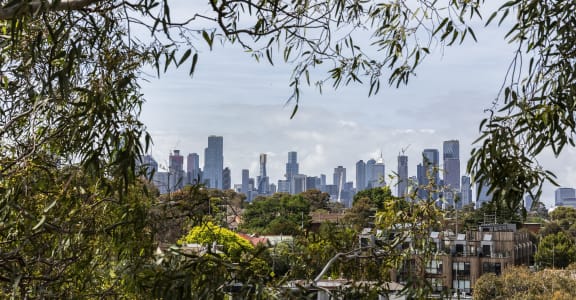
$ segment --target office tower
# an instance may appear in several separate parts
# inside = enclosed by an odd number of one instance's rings
[[[168,183],[171,191],[177,190],[181,189],[184,185],[184,177],[183,160],[183,156],[181,155],[179,150],[174,150],[173,153],[169,157],[169,178]]]
[[[415,184],[416,184],[418,189],[417,193],[417,197],[421,199],[426,199],[428,198],[428,194],[426,188],[426,186],[428,182],[426,175],[426,169],[422,163],[417,164],[417,174]]]
[[[422,154],[423,158],[423,166],[425,166],[426,174],[426,180],[427,184],[430,180],[433,180],[433,184],[436,185],[440,183],[439,170],[439,153],[437,149],[425,149]]]
[[[338,167],[334,169],[333,178],[333,184],[336,185],[338,190],[342,190],[344,187],[345,182],[346,184],[346,170],[344,167],[340,166],[338,166]]]
[[[299,173],[299,165],[297,161],[297,152],[293,151],[289,151],[291,152],[288,152],[288,161],[286,164],[286,170],[285,177],[288,183],[291,184],[293,176]],[[290,187],[290,193],[295,195],[295,191],[291,188]]]
[[[484,203],[491,202],[492,198],[491,194],[488,193],[490,187],[486,184],[480,185],[481,184],[476,184],[476,186],[478,190],[477,195],[478,195],[478,199],[476,201],[476,208],[480,208]]]
[[[231,172],[229,168],[230,167],[225,167],[222,172],[223,174],[222,189],[225,190],[231,189]]]
[[[208,188],[222,189],[223,173],[223,136],[208,136],[208,146],[205,150],[205,162],[204,166],[203,179],[206,184]]]
[[[242,172],[242,183],[241,192],[247,195],[247,194],[249,190],[249,170],[247,169],[243,169]]]
[[[319,190],[320,182],[320,178],[318,177],[312,176],[308,176],[306,179],[306,190]]]
[[[366,164],[363,160],[359,160],[356,164],[356,187],[358,191],[363,191],[366,187]]]
[[[381,151],[380,156],[374,165],[373,168],[372,173],[373,171],[371,182],[372,180],[372,187],[382,187],[386,185],[385,178],[385,166],[382,153]]]
[[[154,158],[150,155],[145,155],[140,158],[140,159],[138,163],[138,167],[146,168],[145,169],[145,175],[147,179],[152,180],[153,180],[152,176],[158,172],[158,164]]]
[[[279,193],[290,193],[290,182],[287,181],[289,180],[278,180],[277,191]]]
[[[273,183],[272,182],[269,186],[269,194],[275,194],[277,192],[277,188],[275,184]]]
[[[408,183],[408,156],[402,154],[398,156],[398,160],[397,173],[398,178],[397,193],[398,197],[404,197],[407,195]]]
[[[267,156],[266,154],[260,154],[259,160],[260,170],[260,174],[257,178],[258,185],[257,188],[259,194],[264,195],[268,194],[269,192],[269,178],[268,178],[266,170]]]
[[[560,187],[562,188],[557,188],[555,191],[555,206],[573,206],[576,201],[576,189],[572,188]]]
[[[367,188],[372,188],[374,187],[373,184],[375,180],[375,174],[374,167],[376,163],[376,160],[372,159],[371,159],[366,162],[366,187]]]
[[[190,153],[187,157],[187,176],[188,180],[187,183],[193,185],[200,183],[201,181],[200,174],[201,176],[201,171],[199,163],[199,155],[196,153]]]
[[[293,190],[294,194],[299,194],[305,191],[306,191],[306,175],[300,174],[296,174],[292,176],[292,181],[291,186]]]
[[[320,191],[325,192],[326,192],[326,175],[324,174],[320,174]]]
[[[472,203],[472,197],[471,178],[468,176],[462,176],[461,179],[461,199],[462,207],[463,207]]]
[[[460,173],[459,143],[458,140],[452,140],[448,141],[443,141],[443,153],[444,167],[443,169],[444,173],[443,175],[444,185],[448,188],[454,191],[460,191],[460,182],[461,178]]]

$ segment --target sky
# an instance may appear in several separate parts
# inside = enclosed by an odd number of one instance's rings
[[[224,165],[231,169],[232,184],[241,183],[241,169],[249,169],[252,178],[258,175],[258,160],[260,152],[268,154],[267,170],[272,182],[283,179],[288,151],[297,151],[301,173],[311,176],[326,174],[328,183],[332,183],[333,170],[338,166],[346,167],[347,181],[355,181],[355,165],[357,161],[383,156],[387,173],[391,175],[397,168],[397,155],[404,150],[409,159],[409,176],[416,176],[416,165],[421,162],[421,153],[426,148],[436,148],[442,153],[442,141],[456,139],[460,141],[461,175],[465,175],[465,166],[474,141],[479,135],[478,126],[497,95],[514,50],[504,39],[505,28],[475,26],[478,43],[466,42],[462,45],[445,48],[436,47],[416,71],[417,76],[412,78],[407,86],[396,88],[383,84],[378,95],[368,97],[368,85],[352,85],[333,90],[326,86],[321,94],[314,88],[304,88],[296,117],[290,119],[294,103],[285,103],[291,93],[289,82],[292,66],[278,62],[273,66],[265,62],[258,63],[246,53],[234,46],[217,46],[211,51],[205,49],[201,51],[196,72],[191,79],[186,68],[179,70],[172,69],[160,77],[146,76],[142,84],[144,97],[147,101],[142,110],[141,118],[155,141],[151,153],[162,167],[167,168],[169,152],[178,148],[184,156],[194,152],[199,154],[202,166],[208,135],[224,136]],[[556,173],[560,186],[574,187],[576,161],[573,149],[566,149],[558,160],[548,153],[538,159],[544,167]],[[544,188],[543,200],[548,208],[553,205],[555,187],[548,184]]]

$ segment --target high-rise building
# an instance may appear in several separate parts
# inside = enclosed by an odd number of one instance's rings
[[[524,202],[524,206],[527,212],[528,211],[532,211],[532,207],[534,203],[534,201],[533,197],[528,194],[529,195],[525,195]]]
[[[241,192],[245,194],[246,195],[248,195],[249,189],[249,178],[250,180],[249,174],[249,170],[247,169],[243,169],[242,172],[242,185]]]
[[[286,164],[286,170],[285,177],[288,183],[290,184],[292,183],[292,179],[294,175],[299,174],[299,165],[297,161],[297,152],[293,151],[289,151],[291,152],[288,152],[288,161]],[[292,194],[296,194],[294,190],[290,187],[290,193]]]
[[[315,176],[308,176],[306,179],[306,190],[319,190],[320,184],[320,178]]]
[[[443,177],[445,188],[449,189],[452,191],[460,191],[460,182],[461,178],[460,173],[459,143],[459,140],[451,140],[449,141],[444,141],[443,146],[443,161],[444,159]]]
[[[223,175],[222,188],[223,190],[227,190],[231,188],[231,172],[229,168],[227,167],[226,166],[223,170]]]
[[[158,164],[154,158],[150,155],[145,155],[141,157],[139,163],[138,161],[139,167],[144,167],[145,169],[145,174],[148,179],[152,179],[152,175],[157,173],[158,171]]]
[[[290,182],[287,181],[289,180],[278,180],[277,191],[277,192],[282,193],[290,193]]]
[[[299,194],[305,191],[306,191],[306,175],[300,174],[296,174],[292,176],[292,181],[291,186],[293,190],[294,194]]]
[[[333,184],[336,185],[338,190],[343,190],[344,186],[344,185],[346,182],[346,168],[345,168],[342,166],[338,166],[338,167],[334,169],[333,178]]]
[[[478,189],[477,193],[478,197],[476,201],[476,208],[480,208],[483,204],[491,201],[492,199],[492,195],[488,192],[490,187],[486,184],[480,185],[481,184],[476,184],[477,189]]]
[[[200,183],[201,183],[201,170],[199,162],[199,155],[196,153],[190,153],[187,157],[187,183],[193,185]]]
[[[557,188],[555,191],[555,206],[573,206],[576,202],[576,189],[572,188],[560,187],[562,188]]]
[[[222,174],[224,166],[223,165],[223,136],[208,136],[208,146],[205,150],[205,162],[204,166],[203,179],[207,187],[211,188],[222,189],[223,174]]]
[[[370,180],[370,185],[372,188],[385,186],[386,185],[385,178],[385,166],[382,153],[380,153],[380,157],[377,159],[375,164],[373,165],[372,172]]]
[[[398,178],[397,193],[398,197],[405,197],[407,193],[408,185],[408,156],[404,155],[399,155],[398,157],[398,161],[397,174]]]
[[[359,160],[356,164],[356,187],[358,191],[361,191],[365,189],[367,184],[366,181],[366,164],[363,160]]]
[[[372,188],[376,186],[373,186],[374,181],[377,181],[377,179],[375,175],[375,170],[376,160],[372,159],[369,159],[366,163],[366,187],[368,188]]]
[[[462,176],[461,179],[461,199],[462,207],[463,207],[472,203],[472,197],[471,178],[468,176]]]
[[[437,149],[425,149],[422,153],[423,161],[421,166],[424,169],[420,170],[419,179],[420,187],[425,197],[424,198],[428,197],[428,191],[427,191],[421,187],[426,187],[431,188],[434,190],[438,189],[440,183],[439,170],[439,153]],[[438,195],[435,191],[432,195],[431,194],[432,199],[437,199]]]
[[[258,185],[257,188],[259,194],[261,195],[265,195],[269,193],[269,178],[268,178],[266,170],[267,156],[266,154],[260,154],[259,160],[260,170],[260,174],[257,178]]]
[[[181,155],[179,150],[174,150],[173,153],[169,157],[169,184],[172,191],[181,189],[184,185],[184,181],[183,156]]]

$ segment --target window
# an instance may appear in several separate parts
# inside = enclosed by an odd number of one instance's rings
[[[464,277],[469,277],[470,275],[470,263],[468,262],[453,262],[452,274],[453,278]]]
[[[491,255],[491,245],[484,245],[482,246],[483,256],[488,257],[492,256]]]
[[[501,263],[496,263],[484,262],[482,272],[485,273],[495,273],[496,275],[500,275],[501,273]]]
[[[442,274],[443,264],[441,260],[432,260],[427,264],[426,273],[431,274]]]

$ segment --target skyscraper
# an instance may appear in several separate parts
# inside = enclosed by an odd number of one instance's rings
[[[374,167],[376,163],[376,160],[372,159],[369,159],[366,163],[366,186],[367,188],[371,188],[375,187],[373,186],[375,174]]]
[[[423,158],[423,166],[425,167],[426,175],[425,180],[427,184],[431,180],[433,180],[433,183],[436,185],[440,183],[439,170],[439,153],[437,149],[425,149],[422,154]]]
[[[190,153],[187,157],[187,183],[192,185],[197,184],[201,182],[201,171],[199,163],[199,155],[196,153]]]
[[[573,206],[573,203],[576,202],[576,189],[572,188],[560,187],[555,190],[555,206]]]
[[[463,207],[472,203],[472,197],[471,178],[468,176],[462,176],[461,179],[461,199],[462,207]]]
[[[223,173],[223,136],[208,136],[208,146],[205,150],[205,161],[204,168],[203,179],[207,186],[207,187],[211,188],[222,189]]]
[[[242,172],[242,185],[241,192],[248,196],[249,188],[249,170],[247,169],[243,169]]]
[[[296,174],[292,176],[292,181],[291,185],[293,188],[294,194],[299,194],[305,191],[306,191],[306,175],[300,174]]]
[[[483,204],[491,201],[492,199],[492,195],[488,193],[490,187],[486,184],[480,185],[481,184],[476,184],[476,186],[478,190],[477,194],[478,196],[476,203],[476,208],[480,208]]]
[[[460,171],[459,144],[459,140],[451,140],[449,141],[443,141],[443,151],[444,169],[443,167],[444,175],[444,185],[449,188],[455,191],[460,191],[460,178],[461,180]]]
[[[385,186],[386,182],[385,181],[385,166],[382,153],[380,153],[380,156],[374,165],[372,171],[373,172],[371,180],[371,185],[373,188],[376,187],[380,187]]]
[[[150,155],[145,155],[141,157],[139,163],[138,161],[139,167],[141,166],[145,167],[145,174],[148,179],[152,179],[152,175],[157,173],[158,171],[158,164],[154,158]]]
[[[363,191],[366,187],[366,164],[363,160],[359,160],[356,164],[356,187],[358,191]]]
[[[342,166],[338,166],[338,167],[334,169],[333,178],[333,184],[337,186],[337,188],[340,192],[342,189],[343,191],[344,185],[346,182],[346,169]]]
[[[408,157],[405,155],[399,155],[398,158],[397,177],[398,175],[398,186],[397,184],[398,194],[397,192],[398,197],[402,197],[406,196],[408,187]]]
[[[262,195],[265,195],[269,193],[269,178],[268,178],[266,170],[267,156],[266,154],[260,154],[259,160],[260,168],[260,174],[257,178],[257,183],[258,181],[257,187],[258,193]]]
[[[183,156],[181,155],[179,150],[173,150],[173,154],[169,155],[169,180],[170,190],[174,191],[180,189],[184,186],[184,179],[183,160]]]
[[[297,152],[293,151],[289,151],[291,152],[288,152],[288,161],[286,164],[286,171],[285,176],[286,180],[289,184],[289,186],[292,182],[292,180],[293,176],[299,173],[299,165],[297,161]],[[291,188],[290,187],[290,193],[295,195],[295,191]]]
[[[223,175],[222,188],[223,190],[227,190],[231,188],[231,172],[229,168],[227,167],[226,166],[223,170]]]

